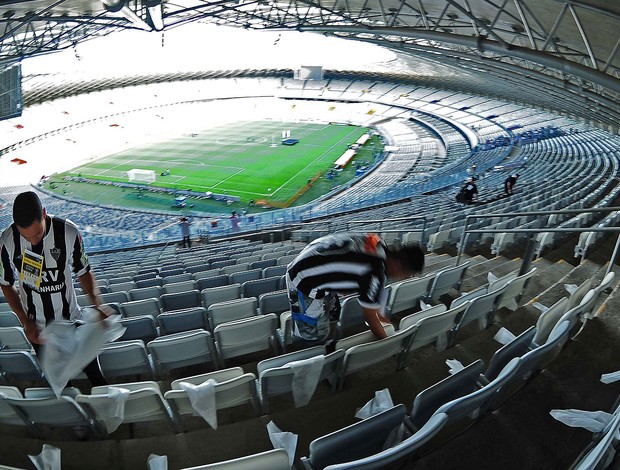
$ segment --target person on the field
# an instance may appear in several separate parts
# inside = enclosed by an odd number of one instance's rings
[[[27,337],[37,352],[42,341],[39,337],[40,331],[56,319],[72,320],[80,318],[81,312],[73,285],[72,272],[76,276],[82,288],[103,320],[111,313],[111,309],[102,307],[96,280],[91,270],[82,239],[77,227],[70,221],[48,214],[36,193],[29,191],[17,195],[13,205],[13,222],[0,236],[0,287],[7,302],[20,319]],[[106,385],[95,358],[84,370],[93,385]]]
[[[388,248],[377,234],[362,234],[337,233],[320,238],[307,245],[287,267],[286,280],[294,327],[293,334],[296,338],[310,342],[325,343],[330,337],[330,322],[338,319],[340,311],[338,294],[357,293],[365,319],[371,330],[377,338],[385,338],[386,334],[382,325],[390,322],[384,316],[384,310],[387,299],[385,288],[387,277],[398,279],[421,272],[424,265],[424,252],[416,245],[401,246],[397,248]]]

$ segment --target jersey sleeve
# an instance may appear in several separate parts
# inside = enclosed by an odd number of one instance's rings
[[[10,260],[10,257],[7,249],[0,238],[0,285],[4,285],[7,286],[15,284],[15,274],[13,266]]]
[[[385,274],[385,246],[378,236],[373,237],[368,239],[373,243],[370,247],[367,242],[362,251],[366,262],[370,269],[359,281],[359,302],[362,307],[372,309],[383,309],[383,293],[386,279]]]
[[[359,302],[362,307],[372,309],[378,309],[382,307],[382,293],[384,289],[384,277],[376,272],[372,272],[367,276],[366,276],[360,286],[359,295]]]
[[[86,253],[82,237],[77,228],[73,225],[68,224],[68,228],[73,234],[73,243],[71,259],[72,259],[72,270],[78,277],[90,271],[90,265],[88,257]]]
[[[11,227],[9,227],[4,232],[0,232],[0,285],[6,285],[4,286],[14,285],[17,283],[16,274],[16,270],[13,259],[14,250],[13,241],[13,231]]]

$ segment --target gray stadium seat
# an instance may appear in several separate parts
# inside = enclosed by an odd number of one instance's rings
[[[214,328],[214,334],[215,340],[222,366],[224,366],[226,360],[230,358],[261,351],[271,349],[274,354],[277,352],[275,339],[277,323],[277,318],[275,314],[267,314],[233,321],[221,324]]]
[[[484,373],[485,378],[490,381],[495,379],[497,376],[509,361],[516,357],[520,357],[529,351],[536,331],[535,327],[533,326],[526,330],[510,342],[503,346],[494,353],[490,360],[487,368]]]
[[[200,290],[194,289],[195,290],[166,294],[162,294],[160,298],[160,303],[163,311],[169,311],[178,310],[197,307],[201,306]]]
[[[165,335],[197,329],[208,329],[208,324],[206,310],[202,307],[195,307],[187,309],[164,312],[158,316],[157,320],[160,326],[160,331],[161,335]]]
[[[447,268],[437,272],[434,279],[429,292],[428,299],[431,302],[436,300],[443,295],[450,293],[453,289],[460,293],[461,286],[469,265],[469,261],[456,267]]]
[[[280,277],[272,277],[270,278],[260,279],[247,281],[243,282],[241,288],[243,297],[254,297],[258,298],[262,294],[279,290],[279,285]]]
[[[409,428],[415,431],[421,428],[437,410],[441,406],[451,401],[464,396],[478,389],[478,382],[484,366],[482,360],[477,360],[468,365],[461,370],[447,377],[417,394],[413,402],[411,413],[407,418],[406,423]]]
[[[283,312],[291,310],[287,291],[275,291],[259,295],[258,303],[258,309],[261,314],[271,313],[280,314]]]
[[[314,470],[322,470],[330,465],[345,462],[354,459],[364,458],[382,451],[390,433],[402,423],[406,412],[405,406],[401,404],[346,427],[316,439],[309,444],[309,456],[301,459],[304,468]]]
[[[152,359],[146,349],[145,344],[142,340],[129,340],[127,341],[118,341],[106,344],[101,349],[97,358],[100,369],[103,375],[111,383],[111,379],[131,375],[147,375],[150,380],[154,379],[154,367]]]
[[[166,375],[172,370],[185,366],[198,364],[203,365],[210,365],[214,368],[218,368],[218,363],[212,337],[208,331],[202,330],[191,331],[162,336],[152,341],[147,344],[147,349],[152,355],[158,371],[161,375]]]

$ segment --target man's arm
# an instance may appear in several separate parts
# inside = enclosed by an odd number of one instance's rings
[[[388,336],[384,329],[383,324],[389,322],[381,313],[379,309],[373,309],[365,307],[362,307],[363,314],[366,322],[369,325],[370,329],[375,336],[380,339],[386,338]]]
[[[101,319],[105,319],[109,316],[111,312],[104,311],[101,307],[100,293],[97,285],[96,280],[92,271],[87,271],[87,272],[78,277],[78,279],[83,290],[89,297],[90,301],[97,311],[98,310],[101,316]]]
[[[28,318],[26,311],[23,309],[17,288],[12,285],[0,285],[2,291],[4,296],[11,308],[17,315],[23,325],[26,336],[31,343],[36,344],[40,344],[38,327],[37,327],[36,322]]]
[[[95,277],[91,271],[87,271],[87,272],[78,277],[81,286],[84,292],[88,295],[91,302],[95,307],[100,307],[101,303],[99,295],[99,290],[96,283]]]

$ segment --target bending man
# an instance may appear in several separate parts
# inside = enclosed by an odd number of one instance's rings
[[[340,308],[337,293],[358,293],[365,319],[374,335],[381,339],[387,336],[381,324],[390,322],[384,317],[384,309],[387,298],[385,287],[387,277],[399,279],[421,272],[424,265],[424,253],[417,245],[405,246],[390,250],[376,234],[363,235],[340,233],[319,238],[308,245],[287,267],[287,286],[293,321],[293,336],[311,343],[325,343],[330,337],[330,321],[338,320]]]

